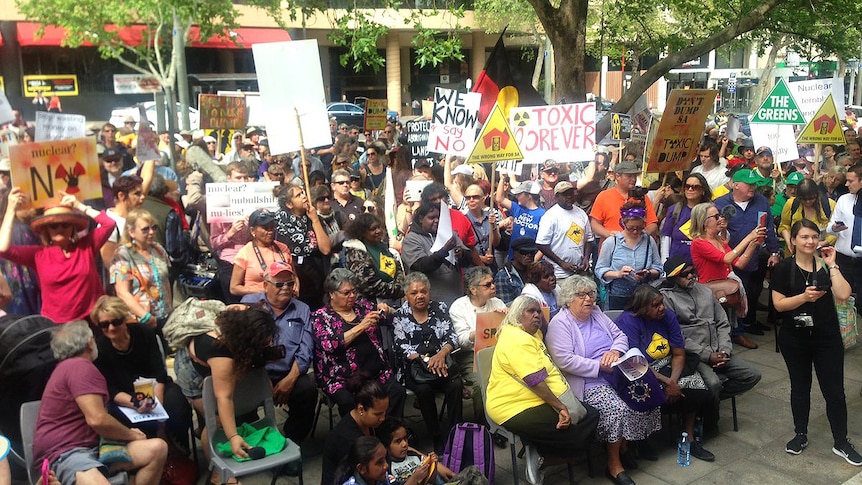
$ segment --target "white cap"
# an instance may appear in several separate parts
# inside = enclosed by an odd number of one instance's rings
[[[213,137],[209,135],[207,135],[203,137],[203,141],[207,143],[213,143],[217,141],[216,138]]]
[[[199,130],[195,130],[192,132],[192,136],[193,140],[202,139],[205,135],[205,131],[201,129],[197,129]]]
[[[529,193],[533,195],[538,195],[541,190],[541,186],[539,183],[531,181],[522,181],[515,187],[511,189],[511,194],[516,195],[522,193]]]
[[[461,164],[454,168],[451,172],[452,175],[456,175],[460,174],[474,176],[474,171],[472,167],[466,164]]]

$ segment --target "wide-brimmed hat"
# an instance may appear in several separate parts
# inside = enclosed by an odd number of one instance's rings
[[[33,219],[30,224],[30,228],[34,233],[38,233],[44,229],[47,225],[68,223],[74,227],[76,232],[86,230],[89,226],[90,219],[84,214],[72,208],[59,205],[60,199],[55,198],[49,201],[46,205],[43,214]]]

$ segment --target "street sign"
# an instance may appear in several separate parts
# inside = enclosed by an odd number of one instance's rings
[[[797,139],[797,143],[836,143],[841,144],[845,143],[842,124],[839,122],[838,114],[833,101],[832,94],[830,93],[810,121],[803,129]]]
[[[805,120],[802,113],[783,79],[779,79],[778,83],[769,94],[751,119],[750,123],[793,124],[805,124]]]

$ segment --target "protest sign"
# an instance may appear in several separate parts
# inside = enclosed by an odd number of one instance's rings
[[[596,112],[594,102],[562,105],[511,108],[509,122],[517,142],[523,153],[524,163],[542,163],[548,159],[553,159],[559,162],[565,162],[591,160],[594,156]]]
[[[431,122],[427,120],[420,119],[409,121],[404,124],[407,134],[407,146],[400,149],[409,149],[410,166],[415,167],[416,163],[421,160],[427,161],[429,165],[433,165],[434,160],[432,156],[429,156],[427,144],[428,146],[429,131]]]
[[[843,82],[835,82],[835,79],[815,79],[802,81],[790,82],[787,85],[804,119],[809,122],[813,119],[815,114],[830,93],[831,94],[834,108],[840,121],[845,119],[845,113],[843,107],[838,105],[844,98],[844,87]]]
[[[366,99],[365,109],[364,128],[366,130],[385,130],[387,123],[387,112],[388,108],[386,99]]]
[[[523,154],[505,117],[499,104],[495,104],[484,125],[467,159],[467,163],[479,163],[518,159],[524,159]]]
[[[481,93],[461,93],[457,91],[438,87],[435,91],[435,97],[429,132],[428,145],[428,151],[435,153],[448,154],[465,157],[469,155],[475,143],[481,99]]]
[[[240,95],[229,96],[206,94],[199,94],[200,129],[223,129],[244,130],[247,125],[247,109],[245,96]]]
[[[779,79],[773,89],[765,99],[759,108],[750,119],[751,124],[761,123],[766,124],[804,124],[805,120],[799,107],[783,79]]]
[[[0,90],[0,125],[2,125],[14,121],[14,115],[13,110],[9,102],[4,93]]]
[[[485,348],[495,346],[497,342],[500,327],[505,315],[503,312],[482,312],[476,314],[476,323],[474,343],[474,353],[476,354]]]
[[[37,111],[35,118],[35,141],[39,142],[57,140],[62,140],[86,137],[86,118],[82,115],[67,114],[41,111]]]
[[[777,162],[782,162],[799,158],[794,132],[792,125],[775,125],[751,124],[750,127],[754,146],[758,148],[765,146],[770,148],[773,153],[773,159]]]
[[[252,47],[266,124],[271,153],[275,155],[299,150],[302,143],[307,148],[328,146],[332,144],[326,107],[325,96],[317,40],[308,40],[254,44]],[[298,110],[300,122],[298,127],[295,114]]]
[[[14,145],[10,147],[11,177],[14,185],[18,186],[32,198],[33,207],[42,207],[49,198],[59,195],[60,191],[75,195],[80,200],[99,199],[103,198],[95,139],[91,137],[56,141],[48,141]]]
[[[114,94],[143,94],[156,93],[161,91],[161,85],[158,79],[150,75],[136,74],[113,74]]]
[[[273,211],[278,211],[278,201],[273,195],[274,187],[279,186],[279,182],[265,182],[229,183],[210,183],[206,185],[207,221],[211,223],[231,223],[248,216],[256,209],[269,209]]]
[[[646,95],[642,94],[638,100],[628,113],[631,118],[632,124],[632,136],[644,140],[648,131],[652,115],[648,105]]]
[[[158,148],[159,141],[157,136],[147,119],[146,111],[142,105],[139,105],[139,118],[136,149],[135,156],[140,164],[149,160],[160,160],[162,155]]]
[[[800,144],[811,143],[817,144],[832,143],[841,144],[845,143],[845,138],[843,132],[843,127],[838,118],[838,111],[834,103],[831,92],[829,93],[797,138],[796,142]]]
[[[13,145],[18,145],[18,136],[16,130],[3,129],[5,130],[0,130],[0,158],[9,158],[9,148]]]
[[[664,173],[681,170],[687,170],[694,159],[697,155],[697,151],[707,117],[712,109],[717,90],[693,89],[689,90],[675,89],[671,93],[656,133],[655,139],[650,145],[650,153],[647,163],[646,172],[655,173]]]

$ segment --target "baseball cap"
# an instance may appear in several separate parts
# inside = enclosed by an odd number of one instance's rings
[[[743,169],[736,172],[733,176],[733,182],[741,182],[752,185],[756,185],[760,179],[752,170],[748,169]]]
[[[638,174],[642,171],[632,162],[625,161],[618,163],[614,169],[614,173],[619,174]]]
[[[295,272],[290,264],[286,262],[280,261],[276,261],[269,265],[264,273],[264,278],[270,278],[275,277],[285,272],[288,272],[295,275]]]
[[[791,172],[787,177],[785,183],[787,185],[797,185],[804,179],[804,175],[800,172]]]
[[[474,172],[473,168],[465,163],[454,168],[451,172],[453,176],[460,174],[473,176]]]
[[[665,273],[668,278],[674,277],[680,275],[687,268],[693,268],[692,264],[685,260],[685,258],[681,256],[673,256],[668,259],[665,263],[663,267]]]
[[[562,181],[558,183],[557,183],[554,189],[554,194],[559,194],[565,192],[565,191],[574,189],[574,188],[573,184],[567,181]]]
[[[517,187],[512,188],[510,192],[514,195],[522,193],[529,193],[533,195],[536,195],[540,193],[540,188],[539,184],[529,181],[526,181],[519,183]]]
[[[261,226],[265,226],[271,224],[275,222],[275,214],[268,209],[256,209],[249,217],[248,223],[249,227]]]
[[[121,158],[121,154],[116,148],[110,147],[111,148],[106,148],[100,157],[105,160],[117,160]]]
[[[558,170],[559,168],[557,163],[553,160],[549,159],[544,162],[541,168],[542,171],[545,171],[554,169]]]
[[[535,241],[531,238],[525,237],[520,237],[515,239],[511,242],[510,246],[513,251],[524,252],[532,252],[534,253],[538,251]]]
[[[772,150],[768,147],[767,146],[763,146],[759,148],[758,148],[756,152],[756,156],[767,155],[771,157],[774,157]]]
[[[217,141],[216,138],[213,137],[209,135],[207,135],[203,137],[203,141],[207,143],[214,143]]]

